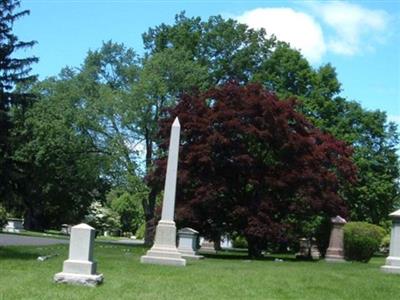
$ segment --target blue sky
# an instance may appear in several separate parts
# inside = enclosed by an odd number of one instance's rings
[[[81,64],[88,50],[100,48],[102,41],[112,40],[133,48],[139,53],[143,53],[141,34],[147,30],[162,23],[172,24],[177,13],[185,9],[187,16],[199,16],[206,20],[209,16],[220,14],[225,17],[234,18],[255,28],[264,27],[268,34],[272,33],[299,49],[307,57],[314,67],[330,62],[336,69],[343,89],[342,96],[360,102],[366,109],[379,109],[386,112],[390,120],[400,123],[400,1],[265,1],[185,0],[157,0],[153,1],[137,0],[21,0],[21,9],[30,9],[31,15],[18,20],[14,26],[14,32],[22,40],[35,40],[39,43],[31,50],[23,54],[34,54],[40,58],[40,62],[33,67],[33,72],[39,75],[40,79],[55,75],[66,65],[76,67]]]

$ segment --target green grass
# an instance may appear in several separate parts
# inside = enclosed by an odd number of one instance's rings
[[[0,231],[0,233],[4,234],[17,235],[25,236],[38,237],[52,238],[59,239],[69,239],[69,236],[66,235],[54,230],[47,230],[43,232],[37,231],[24,230],[18,233],[2,231]]]
[[[96,241],[115,241],[124,240],[128,240],[131,238],[127,237],[113,236],[105,236],[99,235],[96,237]]]
[[[35,237],[53,238],[56,239],[69,239],[69,236],[58,231],[54,230],[45,230],[44,232],[27,230],[24,230],[18,233],[10,232],[6,232],[0,231],[0,233],[4,234],[17,235]],[[96,237],[96,241],[116,241],[129,239],[128,237],[106,236],[99,235]]]
[[[258,261],[248,260],[243,253],[227,253],[197,261],[189,261],[186,268],[140,264],[139,259],[147,250],[140,246],[128,246],[97,243],[95,249],[95,257],[98,262],[98,271],[104,274],[105,280],[104,284],[96,288],[54,284],[52,278],[54,274],[61,271],[63,262],[67,257],[68,250],[66,245],[38,247],[0,247],[0,299],[169,299],[398,299],[400,292],[400,276],[382,273],[378,268],[385,262],[383,257],[373,258],[369,264],[357,263],[330,264],[323,261],[317,262],[296,261],[285,257],[283,262],[276,262],[271,258]],[[39,255],[52,255],[59,255],[42,262],[36,260]]]

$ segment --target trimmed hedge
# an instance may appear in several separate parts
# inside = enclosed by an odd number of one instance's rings
[[[136,239],[144,239],[145,233],[145,222],[141,224],[137,230],[135,234]]]
[[[232,246],[235,248],[247,249],[248,248],[248,244],[246,239],[242,236],[237,236],[233,238],[232,242]]]
[[[368,262],[376,251],[378,251],[382,240],[386,233],[382,227],[364,222],[348,222],[344,227],[344,245],[345,255],[346,259],[358,261],[363,262]]]

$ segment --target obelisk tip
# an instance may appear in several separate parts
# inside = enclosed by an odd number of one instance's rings
[[[172,127],[180,127],[180,123],[178,117],[176,117],[172,125]]]

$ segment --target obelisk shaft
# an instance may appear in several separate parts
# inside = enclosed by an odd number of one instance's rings
[[[162,212],[162,216],[161,220],[168,221],[173,221],[174,219],[175,196],[176,192],[176,183],[177,177],[178,157],[179,152],[180,132],[180,124],[177,116],[172,124],[171,131],[168,158],[167,165],[167,169],[165,182],[163,203]]]
[[[171,128],[171,134],[169,148],[164,194],[162,213],[162,217],[156,228],[155,240],[152,248],[145,255],[141,257],[141,263],[156,264],[166,265],[185,266],[186,264],[186,260],[182,258],[181,253],[177,250],[176,243],[176,226],[174,220],[174,213],[177,173],[178,158],[180,134],[180,126],[178,118],[176,118]]]

